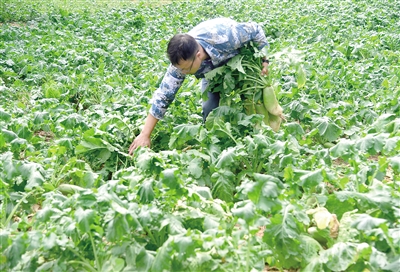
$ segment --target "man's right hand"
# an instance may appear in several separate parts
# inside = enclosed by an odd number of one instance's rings
[[[150,147],[151,143],[150,136],[145,135],[141,133],[136,137],[130,146],[129,151],[129,155],[132,155],[134,150],[140,146],[143,147],[148,146],[146,147]]]
[[[150,137],[153,130],[158,121],[158,119],[157,119],[150,114],[149,113],[146,119],[144,127],[141,133],[136,137],[132,143],[129,148],[129,155],[132,155],[134,150],[140,146],[145,148],[145,146],[150,147],[151,143]]]

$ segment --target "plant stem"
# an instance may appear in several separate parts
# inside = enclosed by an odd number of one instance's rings
[[[36,189],[33,190],[27,194],[22,198],[20,200],[15,206],[8,217],[4,224],[4,226],[8,226],[12,218],[19,207],[23,201],[24,201],[35,192],[36,192]]]
[[[0,213],[2,221],[1,226],[5,226],[6,212],[6,208],[5,208],[1,210],[1,215]],[[7,194],[7,197],[4,198],[3,203],[2,202],[3,207],[7,207],[8,201],[7,202],[8,198],[7,198],[8,196]]]
[[[249,90],[258,89],[262,90],[262,87],[258,86],[254,86],[252,87],[248,87],[244,89],[242,89],[240,93],[242,93]]]
[[[246,254],[246,271],[250,271],[250,259],[249,261],[250,257],[250,252],[251,238],[252,236],[250,235],[248,239]],[[249,226],[248,229],[249,231]]]
[[[157,242],[151,232],[148,228],[149,227],[145,227],[145,230],[150,238],[152,240],[154,244],[158,245]]]
[[[237,146],[238,144],[238,143],[234,137],[230,134],[224,131],[234,142]]]
[[[119,156],[117,153],[116,158],[115,170],[115,174],[118,170],[118,166]]]
[[[268,83],[267,79],[264,79],[266,78],[260,76],[258,77],[250,75],[246,75],[246,79],[249,79],[254,80],[254,81],[262,86],[268,85]]]
[[[87,264],[88,264],[90,265],[84,257],[78,252],[74,249],[72,248],[68,248],[68,249],[81,259],[81,260]]]
[[[259,171],[260,173],[263,165],[263,162],[260,162],[257,166],[255,172],[259,173]]]
[[[248,75],[246,78],[246,80],[251,80],[255,82],[256,84],[260,85],[259,87],[261,88],[266,87],[267,83],[268,82],[265,82],[262,80],[255,77],[251,76]]]
[[[93,237],[91,233],[92,232],[87,233],[89,234],[90,239],[93,249],[93,251],[95,259],[97,269],[101,270],[100,267],[101,269],[100,263],[98,257],[98,256],[94,242]]]
[[[87,271],[97,272],[97,270],[95,269],[89,264],[85,262],[72,260],[72,261],[67,262],[70,264],[77,264],[85,266],[87,269]]]
[[[55,188],[59,186],[59,184],[61,181],[62,177],[61,177],[57,179],[53,185]],[[68,165],[69,165],[68,163],[66,164],[62,167],[61,171],[58,172],[61,174],[62,174],[64,170],[64,168]]]

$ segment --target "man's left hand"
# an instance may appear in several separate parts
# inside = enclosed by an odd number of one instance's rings
[[[263,67],[263,68],[261,72],[262,75],[267,76],[268,74],[268,65],[270,65],[266,62],[264,62],[262,63]]]

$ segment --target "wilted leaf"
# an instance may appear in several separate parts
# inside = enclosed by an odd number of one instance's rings
[[[256,182],[251,181],[243,183],[240,188],[242,189],[242,193],[247,194],[248,198],[260,209],[265,211],[269,211],[272,207],[279,204],[281,202],[277,199],[283,186],[280,180],[272,176],[268,175],[255,173],[254,178]]]
[[[299,235],[299,230],[295,218],[291,212],[291,205],[287,205],[287,206],[283,208],[281,212],[274,215],[271,219],[271,224],[267,226],[266,230],[265,232],[269,235],[264,235],[263,239],[268,245],[273,246],[282,254],[286,256],[292,255],[295,256],[299,254],[300,240],[298,239]]]
[[[332,217],[332,215],[327,209],[323,207],[319,207],[319,208],[312,209],[307,211],[307,214],[309,214],[313,215],[313,217],[319,229],[324,229],[328,227]]]
[[[0,249],[2,252],[8,247],[10,242],[11,242],[11,239],[9,237],[10,233],[8,232],[10,231],[2,230],[0,232]]]
[[[338,237],[339,233],[340,224],[338,220],[336,215],[334,214],[333,213],[329,224],[330,232],[330,236],[335,239]]]
[[[43,246],[46,250],[50,250],[57,245],[57,235],[53,232],[51,232],[47,235],[43,236],[42,241]]]
[[[42,174],[42,171],[44,174],[44,171],[41,165],[34,163],[24,163],[19,167],[19,171],[20,171],[22,177],[27,180],[27,184],[25,188],[27,190],[29,190],[35,187],[41,186],[44,182],[45,180]]]
[[[63,116],[57,121],[67,129],[74,129],[77,127],[87,128],[88,127],[86,123],[85,124],[85,119],[80,115],[76,113],[72,113],[72,114],[64,116]]]
[[[102,139],[90,136],[86,136],[75,149],[76,154],[80,154],[90,152],[95,152],[95,155],[97,155],[97,159],[101,162],[103,162],[107,161],[110,156],[112,152],[116,150],[113,146]]]
[[[18,138],[18,135],[12,131],[4,129],[1,129],[1,132],[4,138],[7,142],[10,142],[15,139]]]
[[[299,239],[301,242],[300,247],[302,250],[302,256],[303,256],[308,260],[313,260],[314,257],[318,256],[318,253],[323,250],[323,249],[319,242],[312,238],[306,235],[301,235],[300,234]]]
[[[7,260],[9,263],[11,267],[15,267],[20,260],[22,255],[25,253],[26,249],[26,241],[23,239],[22,234],[14,238],[11,245],[5,250],[4,254],[7,258]]]
[[[400,260],[398,257],[397,260],[395,260],[388,264],[383,267],[383,269],[389,271],[393,272],[397,272],[400,266]]]

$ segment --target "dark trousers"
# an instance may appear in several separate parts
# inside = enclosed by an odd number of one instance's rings
[[[207,117],[211,111],[219,106],[220,96],[219,92],[214,93],[210,92],[208,92],[208,100],[204,101],[203,99],[202,107],[203,113],[202,111],[203,118],[203,122],[205,122]],[[203,94],[208,85],[208,81],[207,80],[203,78],[201,84],[201,90]]]

